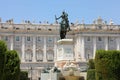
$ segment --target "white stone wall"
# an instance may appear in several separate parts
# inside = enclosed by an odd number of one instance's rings
[[[32,78],[36,78],[36,80],[38,80],[38,77],[40,77],[40,73],[43,68],[52,67],[52,66],[56,60],[57,54],[56,56],[57,50],[56,52],[57,45],[56,43],[59,38],[59,25],[57,24],[15,24],[4,23],[0,23],[0,40],[4,40],[7,44],[8,49],[11,50],[17,50],[18,53],[21,60],[21,65],[22,63],[21,69],[29,71],[29,77],[31,77],[30,74],[32,71],[38,75]],[[73,39],[74,45],[73,44],[74,50],[74,59],[78,62],[83,62],[87,61],[87,60],[95,57],[95,54],[96,50],[102,49],[109,50],[120,50],[120,26],[111,24],[110,25],[106,24],[103,24],[103,22],[99,20],[97,20],[99,21],[92,24],[80,24],[76,26],[71,26],[72,31],[68,32],[66,36],[69,39]]]

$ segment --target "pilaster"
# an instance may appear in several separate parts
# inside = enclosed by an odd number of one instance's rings
[[[84,46],[85,48],[84,41],[84,36],[80,37],[81,39],[81,57],[82,61],[85,61],[85,52],[84,49],[85,51]]]
[[[119,41],[120,43],[120,38],[117,38],[116,40],[117,50],[120,50],[120,44]]]
[[[96,50],[96,36],[94,36],[93,39],[93,60],[95,58]]]
[[[108,37],[105,37],[105,50],[108,50]]]
[[[36,62],[36,38],[37,37],[33,36],[33,51],[32,49],[33,53],[33,59],[32,57],[33,60],[31,61]]]
[[[10,44],[11,42],[10,46],[10,50],[13,50],[13,37],[14,39],[13,34],[10,38]]]
[[[44,36],[44,56],[43,61],[46,62],[47,62],[46,55],[46,36]]]
[[[57,43],[56,45],[57,39],[56,38],[58,37],[55,37],[54,40],[54,61],[56,61],[57,55],[56,56],[57,52]]]
[[[25,62],[25,36],[22,36],[22,62]]]
[[[75,39],[74,47],[75,45],[74,49],[74,51],[75,49],[74,54],[75,52],[74,57],[76,61],[80,61],[81,56],[80,55],[81,50],[80,49],[80,37],[76,36]]]

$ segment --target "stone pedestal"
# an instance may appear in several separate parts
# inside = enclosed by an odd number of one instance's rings
[[[59,80],[59,77],[62,75],[59,73],[41,73],[41,80]]]
[[[73,40],[71,39],[60,39],[62,40],[58,40],[57,43],[57,56],[56,63],[55,63],[57,67],[62,68],[63,68],[63,64],[64,66],[66,62],[69,61],[74,62],[74,57],[73,44]]]
[[[63,76],[65,77],[60,77],[60,79],[58,80],[85,80],[84,77],[80,76]]]

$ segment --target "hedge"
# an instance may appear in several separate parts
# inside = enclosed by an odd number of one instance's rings
[[[11,80],[9,79],[14,80],[19,80],[20,70],[20,60],[18,55],[16,51],[14,50],[9,50],[11,51],[6,51],[6,55],[5,66],[5,71],[4,69],[5,73],[5,77],[6,79],[4,80]]]
[[[95,59],[95,63],[96,75],[96,80],[119,80],[120,76],[119,78],[120,72],[120,51],[112,50],[107,51],[103,50],[98,50],[96,53]]]
[[[95,69],[95,66],[94,59],[90,59],[88,63],[88,67],[89,65],[88,69]]]
[[[95,66],[94,59],[90,59],[88,63],[89,69],[88,67],[87,74],[87,80],[95,80]]]
[[[0,40],[0,80],[4,80],[5,76],[4,72],[6,71],[4,71],[5,65],[5,53],[7,50],[7,46],[5,42]]]
[[[26,71],[21,71],[20,74],[20,80],[28,80],[28,72]]]
[[[87,80],[96,80],[95,77],[95,69],[89,69],[87,72]]]

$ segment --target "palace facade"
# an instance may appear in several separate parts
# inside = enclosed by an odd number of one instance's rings
[[[36,23],[31,23],[28,21],[26,21],[20,24],[16,24],[12,21],[14,20],[9,20],[6,22],[0,22],[0,40],[4,40],[7,44],[8,49],[11,50],[16,50],[18,53],[21,60],[21,69],[24,70],[28,71],[28,74],[29,78],[32,78],[32,80],[39,80],[40,78],[40,74],[43,68],[53,67],[57,57],[56,54],[57,45],[56,42],[60,39],[59,34],[59,24],[55,23],[54,24],[44,23],[34,24]],[[66,36],[66,38],[71,39],[73,39],[74,53],[74,60],[79,63],[81,62],[85,62],[95,57],[95,54],[96,50],[102,49],[107,50],[120,50],[120,25],[117,25],[113,24],[112,20],[108,23],[107,23],[100,18],[100,17],[91,24],[85,24],[84,22],[80,24],[71,24],[70,26],[72,30],[73,31],[68,32]]]

